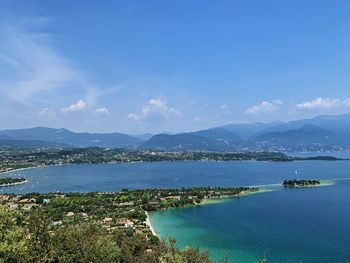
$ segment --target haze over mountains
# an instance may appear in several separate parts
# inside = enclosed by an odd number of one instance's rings
[[[305,119],[289,122],[282,122],[243,124],[231,124],[200,131],[175,134],[159,134],[152,136],[148,134],[137,136],[133,136],[120,133],[78,133],[70,131],[66,129],[57,129],[40,127],[28,129],[10,130],[4,130],[0,131],[0,147],[36,148],[88,147],[92,146],[110,148],[134,148],[160,150],[199,151],[247,151],[264,150],[297,151],[333,150],[340,151],[350,149],[350,114],[332,116],[326,115],[319,116],[311,119]]]
[[[3,137],[7,141],[13,140],[32,141],[41,141],[41,143],[48,142],[51,144],[52,142],[56,143],[58,147],[88,147],[92,146],[112,148],[125,148],[137,145],[141,141],[137,138],[126,134],[118,133],[107,133],[103,134],[99,133],[78,133],[70,131],[66,129],[57,129],[41,127],[34,128],[14,130],[4,130],[0,131],[0,144],[3,143],[1,140]]]

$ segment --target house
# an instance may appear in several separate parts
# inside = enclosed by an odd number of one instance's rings
[[[14,198],[13,196],[10,200],[11,202],[15,202],[14,203],[19,201],[20,200],[20,196],[16,196]]]
[[[0,202],[7,202],[10,198],[10,196],[6,195],[0,195]]]
[[[10,203],[8,204],[9,208],[14,209],[16,209],[20,206],[16,203]]]
[[[88,214],[87,213],[83,213],[82,211],[81,216],[84,218],[88,218]]]
[[[127,224],[128,220],[128,219],[125,218],[121,218],[117,220],[117,224],[122,225],[123,225]]]
[[[60,221],[54,221],[53,224],[55,226],[61,226],[63,224],[62,220],[58,220]]]
[[[24,205],[21,209],[26,212],[27,212],[31,211],[34,206],[38,206],[36,204],[30,203],[25,205]]]
[[[181,196],[169,196],[165,198],[179,201],[181,200]]]
[[[127,223],[123,226],[126,228],[133,228],[134,227],[134,223],[131,221],[127,221]]]
[[[73,212],[68,212],[67,215],[69,217],[74,217],[75,215],[75,213]]]
[[[103,223],[108,224],[110,224],[113,220],[113,218],[109,217],[107,217],[103,219]]]

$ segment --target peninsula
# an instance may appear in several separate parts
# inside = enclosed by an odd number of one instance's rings
[[[0,178],[0,187],[3,187],[17,185],[22,184],[27,182],[28,181],[24,178]]]
[[[5,223],[0,225],[1,240],[8,245],[7,249],[15,252],[8,255],[8,262],[52,262],[46,261],[48,257],[54,257],[57,262],[182,262],[200,262],[207,263],[212,262],[209,258],[209,254],[193,248],[183,250],[177,249],[175,240],[161,241],[155,234],[147,217],[147,211],[181,207],[194,205],[202,203],[207,199],[218,198],[239,197],[247,193],[259,191],[258,189],[245,187],[233,188],[207,187],[198,187],[194,188],[166,189],[133,190],[124,189],[120,192],[98,193],[49,193],[45,194],[31,193],[23,195],[9,194],[0,195],[0,218]]]

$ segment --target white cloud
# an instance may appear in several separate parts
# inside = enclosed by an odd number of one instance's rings
[[[77,103],[70,105],[67,107],[62,108],[61,111],[65,113],[70,112],[78,112],[84,110],[87,106],[86,102],[83,100],[79,100]]]
[[[345,100],[343,100],[336,98],[324,98],[320,97],[313,100],[297,104],[295,106],[296,109],[303,110],[323,109],[339,107],[349,107],[350,105],[350,98]]]
[[[153,98],[149,100],[149,105],[151,105],[157,108],[161,109],[165,109],[167,108],[166,103],[166,102],[160,99],[157,99]]]
[[[50,118],[54,118],[56,115],[56,111],[53,109],[49,108],[46,108],[42,109],[39,113],[39,115],[45,117]]]
[[[129,120],[144,120],[154,118],[160,118],[167,119],[171,117],[183,117],[182,113],[178,110],[174,108],[168,106],[166,101],[162,99],[153,98],[148,101],[148,102],[142,109],[141,113],[137,114],[135,113],[131,113],[127,116]]]
[[[229,106],[225,104],[224,104],[219,107],[220,111],[224,113],[225,114],[230,114],[231,112]]]
[[[132,113],[129,113],[131,114],[127,114],[129,115],[127,116],[129,120],[134,120],[135,121],[139,120],[139,118],[136,114]]]
[[[263,101],[260,105],[256,105],[249,108],[244,112],[247,114],[259,114],[275,112],[275,111],[279,110],[284,103],[280,100],[274,100],[270,102],[266,101]]]
[[[95,110],[95,114],[96,113],[104,115],[108,115],[109,113],[108,109],[104,107],[100,108],[99,108]]]

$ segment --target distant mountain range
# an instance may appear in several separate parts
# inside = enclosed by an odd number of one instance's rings
[[[332,116],[326,115],[319,116],[311,119],[305,119],[289,122],[280,122],[244,124],[231,124],[200,131],[175,134],[160,134],[154,135],[148,134],[133,136],[120,133],[78,133],[70,131],[66,129],[56,129],[41,127],[28,129],[10,130],[4,130],[0,131],[0,147],[35,148],[91,147],[118,148],[134,148],[160,150],[183,151],[248,151],[263,150],[294,151],[307,150],[311,151],[318,150],[350,150],[350,114]]]
[[[148,149],[167,150],[179,150],[183,151],[194,150],[219,151],[229,151],[235,148],[239,145],[244,144],[244,140],[239,136],[232,132],[223,128],[212,128],[214,129],[203,130],[195,132],[177,134],[173,135],[161,134],[153,136],[153,137],[139,146],[142,148]]]
[[[2,138],[4,138],[8,141],[11,140],[33,141],[33,143],[36,141],[54,142],[60,147],[64,146],[77,147],[94,147],[92,146],[111,148],[124,148],[133,147],[139,144],[141,140],[135,137],[120,133],[108,133],[104,134],[96,133],[77,133],[70,131],[66,129],[57,129],[41,127],[36,128],[13,130],[4,130],[0,131],[0,146]]]

